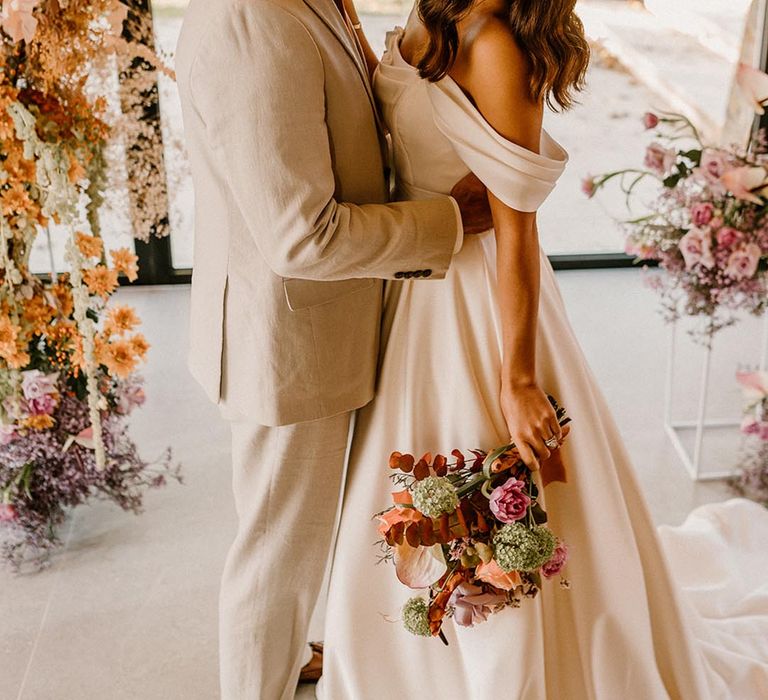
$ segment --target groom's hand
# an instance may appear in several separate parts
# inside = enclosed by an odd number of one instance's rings
[[[475,234],[487,231],[493,227],[493,221],[486,186],[471,172],[456,184],[450,194],[457,201],[461,214],[462,222],[465,234]]]

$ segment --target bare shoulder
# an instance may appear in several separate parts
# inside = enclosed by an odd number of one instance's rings
[[[460,32],[460,44],[456,61],[451,70],[451,76],[473,100],[478,109],[492,126],[502,135],[528,148],[538,149],[543,111],[543,105],[532,98],[530,88],[530,66],[526,55],[507,22],[498,16],[486,15],[475,18],[470,16]]]

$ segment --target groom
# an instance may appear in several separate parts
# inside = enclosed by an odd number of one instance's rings
[[[354,26],[335,0],[191,0],[177,49],[177,74],[195,192],[195,263],[192,293],[190,370],[231,422],[234,496],[239,525],[223,574],[220,601],[221,688],[223,700],[289,700],[294,694],[311,614],[318,595],[331,542],[342,479],[351,415],[373,398],[382,298],[382,279],[442,279],[465,234],[486,230],[492,225],[483,187],[471,177],[456,186],[453,197],[389,204],[386,144]]]

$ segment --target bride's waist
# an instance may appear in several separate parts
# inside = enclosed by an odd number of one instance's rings
[[[395,189],[395,197],[397,201],[410,200],[419,200],[434,199],[442,197],[449,196],[450,192],[427,189],[405,181],[397,181]]]

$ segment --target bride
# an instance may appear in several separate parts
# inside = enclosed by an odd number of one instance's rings
[[[554,187],[567,162],[567,152],[542,129],[544,104],[567,109],[584,80],[589,50],[571,0],[419,0],[405,27],[389,34],[386,54],[375,69],[374,88],[393,143],[399,199],[429,198],[445,192],[471,170],[488,186],[496,230],[466,238],[444,281],[406,280],[388,287],[384,325],[385,338],[376,400],[359,413],[332,571],[327,616],[324,674],[318,691],[325,700],[459,699],[646,700],[768,697],[768,615],[763,591],[762,615],[742,613],[741,618],[700,626],[670,571],[621,438],[569,324],[551,266],[539,246],[535,212]],[[534,469],[556,449],[561,430],[545,394],[556,396],[573,418],[572,431],[561,448],[568,480],[550,483],[544,492],[551,526],[570,546],[569,591],[550,582],[535,599],[493,616],[476,628],[443,627],[451,645],[409,635],[397,620],[408,594],[386,567],[376,567],[376,530],[370,516],[389,504],[388,455],[394,450],[412,453],[477,447],[488,449],[514,440],[527,464]],[[351,2],[347,9],[356,31],[360,27]],[[360,35],[371,68],[377,63]]]

